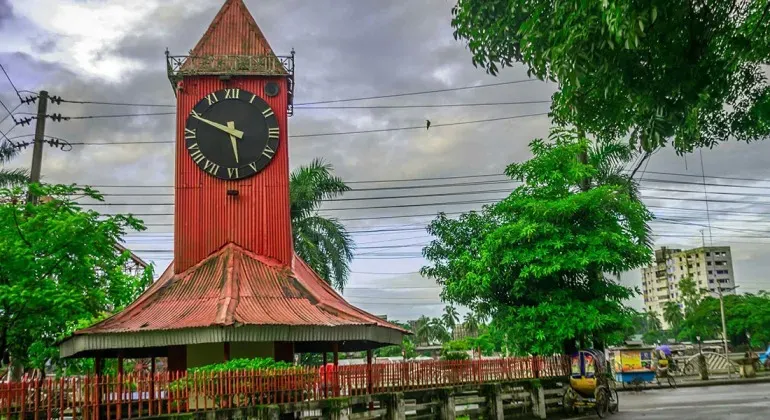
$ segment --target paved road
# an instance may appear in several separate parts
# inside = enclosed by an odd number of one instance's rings
[[[619,393],[620,405],[620,412],[607,417],[613,420],[682,420],[686,419],[709,420],[743,420],[766,419],[770,418],[770,383],[755,384],[727,385],[721,386],[650,390],[646,390],[639,393],[631,392],[623,392]],[[593,416],[584,418],[597,418]]]

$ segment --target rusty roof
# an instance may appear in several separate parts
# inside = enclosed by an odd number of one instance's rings
[[[173,274],[173,263],[156,282],[125,310],[91,327],[77,331],[74,335],[135,332],[222,326],[308,326],[339,327],[361,325],[384,327],[405,334],[409,332],[349,304],[295,255],[292,268],[284,266],[274,260],[252,253],[237,245],[231,243],[181,274]]]

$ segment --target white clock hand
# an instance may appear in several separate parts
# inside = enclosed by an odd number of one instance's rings
[[[236,163],[239,163],[238,149],[237,144],[236,138],[234,135],[230,134],[230,139],[234,154]],[[227,124],[227,128],[231,130],[235,130],[234,123],[233,121],[228,121]]]
[[[241,131],[233,128],[231,129],[224,125],[205,119],[193,113],[192,116],[197,119],[203,122],[223,131],[239,139],[242,139],[244,133]]]

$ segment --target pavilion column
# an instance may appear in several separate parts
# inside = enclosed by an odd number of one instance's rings
[[[117,418],[122,418],[122,412],[123,392],[124,372],[124,361],[123,354],[119,352],[117,360],[117,377],[118,381],[117,388],[118,399],[117,412]]]
[[[366,354],[367,358],[367,394],[372,396],[373,392],[373,388],[372,367],[372,349],[368,349]],[[369,404],[369,409],[370,411],[374,409],[374,404],[372,400]]]
[[[339,343],[335,341],[332,345],[333,355],[333,360],[334,370],[333,372],[334,396],[339,396],[339,372],[338,368],[339,362]]]
[[[231,357],[231,353],[230,342],[225,342],[224,345],[224,360],[225,362],[229,361]]]
[[[153,355],[153,357],[151,357],[150,374],[150,393],[149,397],[151,401],[154,400],[155,392],[155,385],[156,363],[156,359]]]
[[[103,358],[100,356],[96,356],[94,360],[94,379],[96,382],[96,404],[98,408],[101,403],[101,394],[102,388],[100,385],[103,381],[102,377],[103,373]]]
[[[323,353],[322,361],[323,383],[323,394],[325,398],[328,397],[327,388],[327,358],[327,354],[325,350]]]

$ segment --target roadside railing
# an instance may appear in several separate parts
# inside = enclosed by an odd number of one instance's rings
[[[15,418],[48,418],[119,419],[204,410],[319,400],[342,396],[366,395],[413,390],[508,381],[532,378],[566,377],[569,367],[568,360],[560,356],[452,361],[427,361],[341,366],[329,372],[309,367],[297,367],[281,370],[245,370],[209,373],[164,372],[153,374],[129,374],[114,376],[86,376],[62,378],[24,378],[18,382],[0,383],[0,417]]]

